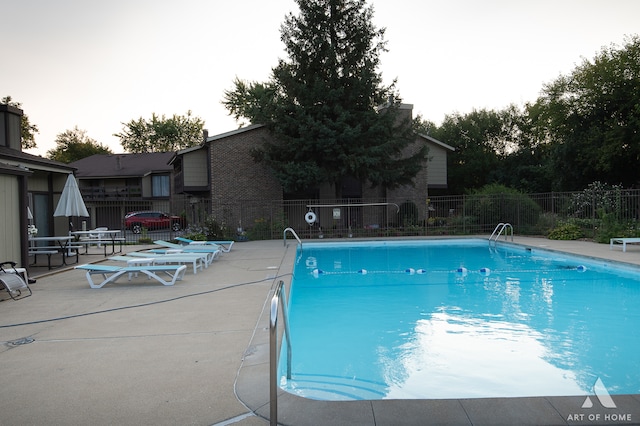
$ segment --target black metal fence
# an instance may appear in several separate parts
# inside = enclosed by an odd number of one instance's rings
[[[560,224],[570,222],[580,227],[586,238],[592,238],[605,228],[615,226],[617,233],[638,234],[637,224],[640,214],[640,190],[617,190],[602,192],[567,192],[557,193],[442,196],[418,199],[279,200],[268,202],[251,200],[227,202],[221,200],[209,201],[179,197],[169,200],[129,201],[125,198],[115,201],[85,200],[92,215],[88,225],[125,229],[123,218],[127,212],[139,210],[159,210],[184,217],[187,228],[176,232],[169,229],[145,230],[141,235],[125,231],[127,242],[137,241],[141,238],[156,239],[172,239],[178,235],[215,232],[216,238],[242,240],[281,239],[285,228],[290,227],[302,238],[379,237],[421,235],[465,235],[490,233],[499,222],[511,223],[517,235],[545,235]]]

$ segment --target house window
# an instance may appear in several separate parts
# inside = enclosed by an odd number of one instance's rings
[[[170,180],[168,175],[158,175],[156,176],[152,176],[152,197],[170,197]]]

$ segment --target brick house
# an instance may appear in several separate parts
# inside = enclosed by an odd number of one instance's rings
[[[116,229],[122,229],[125,214],[132,211],[157,210],[173,214],[171,201],[174,194],[173,187],[173,167],[168,164],[175,152],[162,152],[158,153],[106,154],[95,154],[69,164],[77,169],[76,175],[79,187],[90,215],[87,228],[91,229],[100,226]]]
[[[239,228],[246,227],[248,223],[242,223],[243,202],[250,202],[253,210],[248,219],[250,223],[264,216],[269,216],[273,201],[283,200],[283,191],[281,185],[266,166],[254,162],[250,153],[251,149],[262,143],[271,136],[264,125],[253,125],[210,137],[205,134],[204,141],[201,145],[176,152],[170,163],[174,168],[176,194],[182,194],[184,205],[191,206],[192,211],[186,213],[190,222],[201,222],[205,216],[210,214],[218,220]]]
[[[194,211],[187,214],[195,219],[200,216],[195,207],[205,202],[213,216],[220,220],[238,227],[248,226],[264,217],[273,217],[273,208],[280,208],[292,227],[304,222],[304,213],[291,214],[287,209],[288,201],[297,198],[340,202],[332,199],[335,193],[334,188],[328,184],[318,189],[312,194],[285,194],[280,184],[267,166],[253,161],[250,151],[271,138],[266,126],[255,124],[211,137],[206,135],[203,143],[198,146],[178,151],[170,163],[174,168],[176,194],[182,194],[186,199],[185,203],[194,206]],[[452,147],[427,135],[416,135],[416,142],[407,148],[407,152],[425,144],[429,147],[428,164],[414,179],[415,186],[407,185],[396,189],[372,188],[364,183],[347,178],[343,184],[343,195],[350,203],[365,202],[362,200],[375,200],[426,199],[429,189],[442,189],[447,187],[447,152],[455,151]],[[328,223],[335,219],[335,211],[325,209],[317,212],[320,222]],[[381,222],[379,218],[362,216],[366,213],[358,212],[357,224]],[[411,117],[413,105],[403,104],[400,111]],[[421,202],[418,207],[424,209],[425,204]]]

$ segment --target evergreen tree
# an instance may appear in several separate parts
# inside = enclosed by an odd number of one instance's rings
[[[426,159],[426,147],[422,146],[411,155],[402,155],[415,139],[411,120],[399,118],[400,99],[395,92],[395,83],[384,87],[378,68],[381,53],[385,51],[384,29],[377,29],[372,25],[373,8],[365,6],[365,0],[295,0],[301,10],[299,15],[288,14],[281,28],[281,36],[289,60],[280,60],[267,83],[249,83],[236,79],[234,90],[225,92],[223,103],[237,120],[244,118],[267,126],[274,138],[274,142],[267,141],[253,153],[255,160],[264,162],[271,167],[287,192],[303,190],[326,183],[335,184],[336,197],[340,198],[341,181],[349,176],[388,188],[410,183]]]

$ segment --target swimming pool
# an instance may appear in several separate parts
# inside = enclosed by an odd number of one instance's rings
[[[469,398],[568,395],[588,395],[599,378],[610,394],[640,394],[640,308],[640,275],[636,268],[614,267],[608,262],[500,243],[494,246],[485,240],[453,240],[305,244],[296,261],[289,300],[289,315],[292,346],[292,378],[288,381],[281,375],[281,387],[289,392],[309,398],[325,400]],[[282,353],[280,372],[286,359]]]

